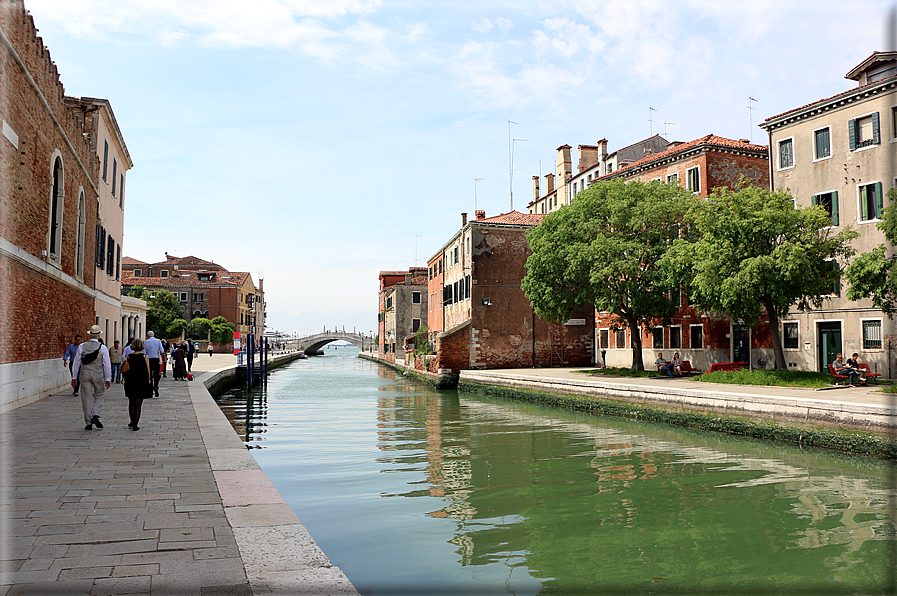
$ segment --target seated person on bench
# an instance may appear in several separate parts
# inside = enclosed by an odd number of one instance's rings
[[[842,361],[843,357],[841,353],[838,353],[836,358],[832,365],[834,372],[839,375],[847,375],[849,378],[848,383],[852,388],[856,379],[860,378],[863,383],[865,383],[865,377],[860,377],[860,373],[858,369],[850,366]]]
[[[673,376],[672,371],[673,365],[669,362],[664,359],[662,353],[659,353],[657,359],[655,362],[660,372],[665,372],[671,377]]]
[[[856,371],[856,375],[859,379],[864,387],[866,385],[866,379],[863,375],[864,373],[858,362],[858,353],[854,353],[846,362],[846,366]]]

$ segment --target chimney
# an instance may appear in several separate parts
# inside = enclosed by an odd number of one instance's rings
[[[751,143],[750,139],[745,138],[741,138],[740,140],[739,138],[739,142],[748,144]]]
[[[545,175],[546,181],[546,196],[554,192],[555,188],[554,181],[555,176],[556,175],[552,174]]]
[[[533,184],[533,201],[540,199],[540,185],[539,176],[532,176]]]
[[[561,182],[565,184],[572,176],[571,146],[567,145],[563,145],[557,149],[558,153],[557,166],[557,174]]]
[[[608,155],[607,148],[608,141],[605,137],[597,142],[598,150],[598,157],[600,161],[605,161]]]
[[[486,216],[485,210],[476,210],[475,213],[475,219],[478,220],[483,220],[487,217]]]
[[[466,226],[467,222],[467,214],[466,212],[462,212],[461,214],[462,222],[462,227]]]
[[[599,162],[599,149],[597,145],[578,145],[579,155],[578,171],[582,172],[590,168]]]

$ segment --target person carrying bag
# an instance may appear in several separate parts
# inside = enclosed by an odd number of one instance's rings
[[[131,344],[132,351],[122,366],[122,372],[125,376],[125,393],[129,401],[129,416],[130,420],[128,427],[135,431],[139,430],[138,424],[141,416],[143,400],[152,396],[153,392],[152,377],[150,366],[150,360],[144,352],[145,342],[137,337]]]

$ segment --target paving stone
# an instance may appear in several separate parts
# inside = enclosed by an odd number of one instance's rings
[[[93,545],[90,552],[92,556],[97,556],[143,552],[157,550],[158,542],[155,538],[150,540],[140,540]]]
[[[121,555],[97,556],[90,556],[88,553],[83,556],[74,556],[66,554],[68,556],[55,559],[51,566],[51,569],[66,569],[88,567],[97,567],[112,566],[120,564],[122,559]]]
[[[89,596],[93,587],[94,579],[84,579],[82,580],[71,580],[51,582],[45,582],[11,585],[5,596]]]
[[[108,577],[112,575],[113,567],[109,567],[84,567],[65,569],[60,572],[59,578],[61,580],[94,579]]]
[[[150,575],[135,577],[116,577],[96,579],[91,594],[93,596],[106,596],[142,593],[150,592],[151,586],[151,577]]]

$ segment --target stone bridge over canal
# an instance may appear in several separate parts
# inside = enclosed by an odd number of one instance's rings
[[[353,344],[363,351],[371,349],[372,339],[357,333],[346,332],[337,330],[320,333],[303,337],[296,340],[298,343],[298,349],[303,351],[307,355],[318,355],[323,354],[322,348],[329,343],[336,341],[345,341]]]

